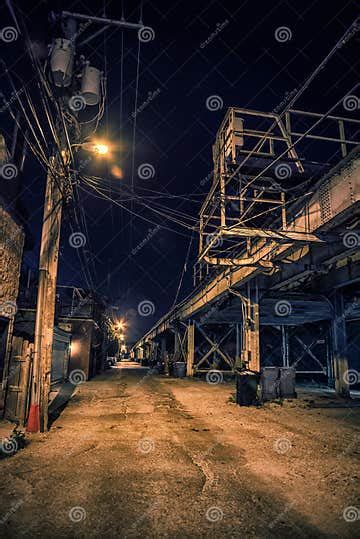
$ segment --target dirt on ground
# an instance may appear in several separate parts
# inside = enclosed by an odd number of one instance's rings
[[[77,386],[69,403],[53,423],[48,433],[27,436],[29,444],[13,456],[1,461],[2,477],[0,521],[0,536],[5,537],[172,537],[176,538],[193,537],[360,537],[360,504],[359,471],[360,408],[330,398],[299,395],[298,399],[256,407],[240,407],[233,402],[234,383],[208,384],[205,380],[165,378],[138,367],[114,368],[89,382]]]

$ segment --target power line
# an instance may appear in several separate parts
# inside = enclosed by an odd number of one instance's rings
[[[182,236],[187,237],[189,236],[176,230],[169,228],[169,227],[162,224],[157,223],[130,209],[125,206],[118,201],[113,199],[110,199],[110,197],[103,193],[93,185],[89,184],[89,188],[90,187],[96,191],[100,196],[100,198],[105,198],[106,200],[110,200],[115,204],[119,206],[132,215],[151,224],[159,227]]]
[[[171,309],[174,307],[178,299],[182,284],[185,273],[187,270],[187,266],[189,258],[190,251],[193,239],[193,234],[190,239],[184,264],[182,269],[180,278],[178,286],[174,300]]]
[[[150,206],[144,202],[143,198],[139,197],[135,197],[130,200],[131,205],[135,199],[138,204],[139,204],[147,208],[148,210],[167,218],[167,219],[176,223],[182,226],[191,230],[194,230],[194,226],[189,225],[188,223],[184,222],[168,213],[166,212],[173,211],[168,208],[163,209],[163,211],[158,210],[154,206]],[[91,182],[87,181],[88,185],[95,188],[95,184]],[[103,194],[103,191],[100,186],[97,190],[99,193]],[[196,222],[198,220],[190,216],[186,216],[187,218],[192,219]],[[112,199],[108,197],[111,201],[119,203],[119,200]],[[132,210],[131,210],[135,215],[139,215]]]
[[[134,190],[135,161],[136,132],[137,118],[138,89],[139,79],[140,55],[140,48],[141,40],[138,38],[137,62],[136,67],[135,92],[134,115],[133,131],[132,150],[131,177],[131,189]],[[130,218],[130,232],[129,236],[130,242],[130,251],[132,246],[132,229],[133,219]],[[134,208],[131,204],[131,210]]]

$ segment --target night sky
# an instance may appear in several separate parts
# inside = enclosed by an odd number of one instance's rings
[[[141,43],[136,125],[135,153],[133,153],[133,137],[138,38],[136,31],[111,28],[88,44],[78,47],[77,53],[82,54],[96,67],[106,71],[108,94],[105,113],[96,135],[113,141],[116,148],[108,165],[92,161],[86,167],[86,175],[107,176],[114,164],[122,170],[122,179],[112,177],[110,196],[121,197],[129,212],[105,200],[91,195],[91,187],[84,185],[80,193],[88,228],[87,243],[83,248],[97,293],[119,308],[118,314],[129,317],[129,338],[133,339],[139,336],[173,305],[190,243],[189,255],[179,297],[184,298],[192,289],[192,268],[197,252],[198,234],[155,212],[162,205],[195,217],[211,183],[212,147],[217,129],[228,107],[236,106],[264,111],[274,110],[284,99],[286,93],[297,89],[330,50],[358,14],[357,1],[334,2],[322,1],[239,2],[198,0],[167,2],[163,1],[143,2],[143,23],[154,30],[154,40]],[[359,37],[355,36],[336,55],[306,91],[296,105],[298,109],[323,112],[348,92],[359,79]],[[36,269],[38,258],[45,172],[29,153],[24,169],[21,203],[28,227],[28,240],[23,265]],[[63,9],[102,17],[104,2],[16,2],[17,11],[38,51],[44,51],[56,33],[48,21],[49,12]],[[65,207],[58,283],[86,287],[76,251],[69,243],[71,212]],[[36,102],[36,86],[31,81],[35,74],[20,39],[9,43],[0,42],[1,54],[21,90],[22,81],[29,82],[29,91]],[[124,14],[127,21],[138,22],[140,3],[124,1]],[[116,20],[121,17],[121,1],[105,1],[105,15]],[[11,145],[11,121],[5,110],[1,115],[1,127]],[[138,315],[138,304],[146,300],[154,305],[153,314],[147,317]],[[13,26],[13,21],[3,1],[1,11],[1,26]],[[138,169],[144,164],[150,164],[154,173],[152,178],[141,178]],[[2,69],[2,89],[7,99],[11,99],[11,90]],[[80,42],[100,28],[91,24],[79,38]],[[212,111],[205,103],[213,95],[221,108]],[[132,185],[137,196],[142,197],[148,208],[138,199],[131,204],[129,196]],[[287,40],[277,40],[279,27],[288,28]],[[121,81],[121,56],[123,42],[123,77]],[[86,160],[86,155],[80,152],[78,162]],[[169,195],[181,196],[170,200]]]

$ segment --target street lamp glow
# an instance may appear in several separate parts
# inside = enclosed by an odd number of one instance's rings
[[[75,146],[79,146],[83,149],[90,152],[94,153],[100,156],[106,156],[106,157],[110,156],[110,152],[111,148],[109,144],[108,144],[104,141],[88,141],[80,144],[76,144]]]
[[[109,147],[105,144],[96,143],[94,146],[94,151],[99,154],[101,155],[105,155],[109,153]]]

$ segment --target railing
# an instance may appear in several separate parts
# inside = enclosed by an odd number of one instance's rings
[[[56,317],[68,317],[89,318],[93,317],[96,303],[93,297],[88,295],[82,288],[63,286],[57,286],[56,303]],[[34,287],[21,288],[17,303],[19,308],[25,308],[36,309],[37,295],[37,286],[32,286]]]

